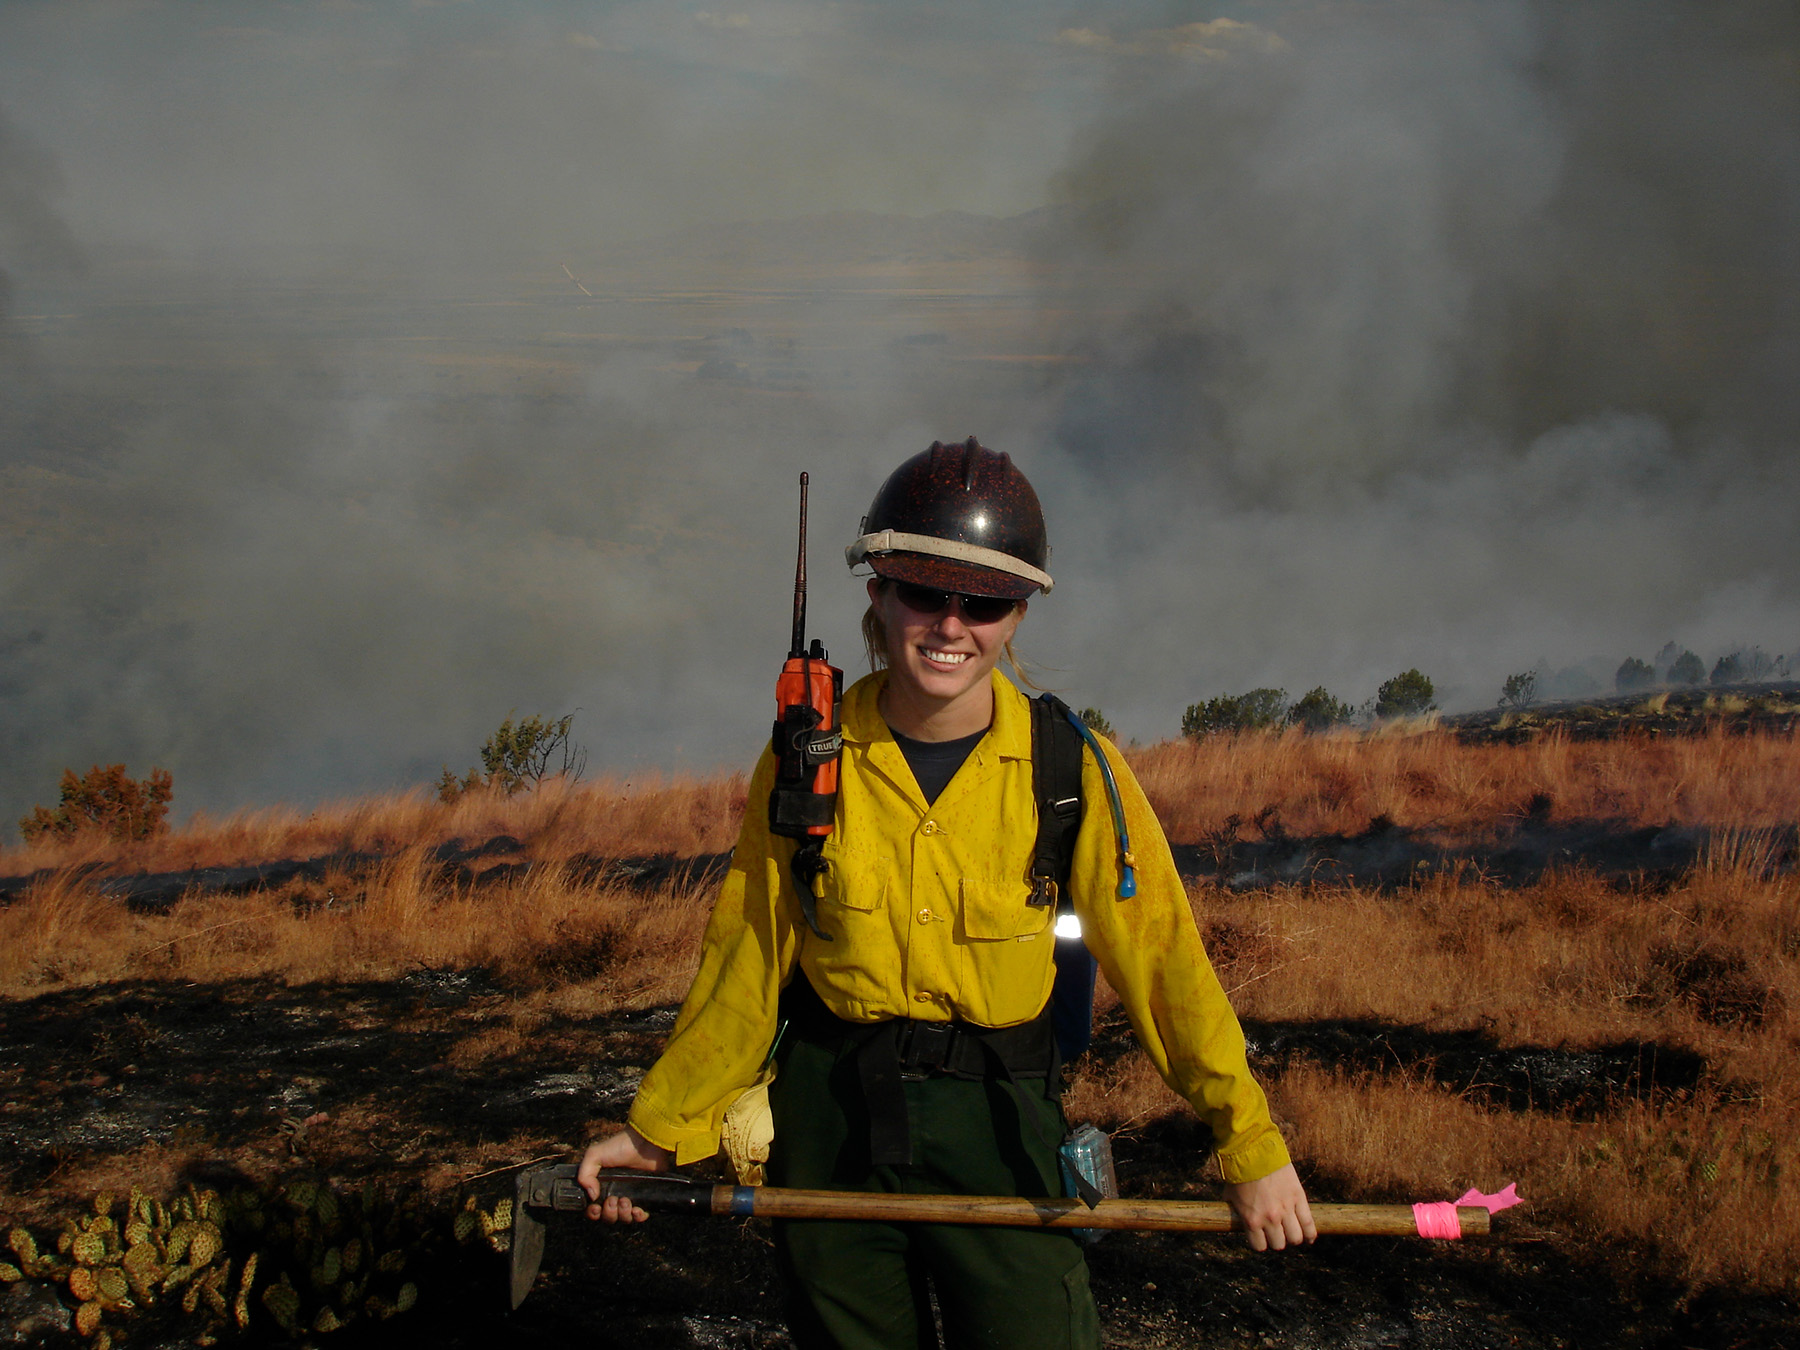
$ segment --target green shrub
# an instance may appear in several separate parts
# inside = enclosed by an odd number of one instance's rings
[[[71,837],[86,833],[98,833],[124,840],[144,839],[167,828],[165,818],[172,795],[172,775],[166,770],[153,768],[148,778],[140,781],[129,778],[123,763],[102,769],[96,765],[85,775],[78,778],[72,770],[65,770],[61,781],[59,806],[53,811],[38,805],[18,826],[27,843],[43,838]]]
[[[1647,663],[1634,657],[1628,657],[1618,668],[1615,674],[1615,688],[1622,693],[1628,693],[1652,686],[1655,682],[1655,672],[1653,667]]]
[[[1762,681],[1772,678],[1781,668],[1781,664],[1759,646],[1748,649],[1738,649],[1720,658],[1713,669],[1711,681],[1714,685]]]
[[[1538,673],[1534,670],[1510,675],[1504,680],[1498,706],[1519,710],[1530,706],[1538,700]]]
[[[1415,668],[1401,673],[1379,685],[1374,712],[1379,718],[1391,718],[1419,716],[1435,709],[1435,690],[1431,680]]]
[[[449,805],[467,792],[485,787],[507,797],[537,786],[547,777],[579,778],[585,766],[585,752],[571,741],[570,734],[574,713],[554,720],[535,715],[515,724],[510,714],[482,746],[480,753],[484,772],[472,769],[460,781],[446,765],[438,782],[439,799]],[[552,772],[553,760],[559,766]]]
[[[1354,716],[1354,709],[1328,692],[1322,685],[1303,694],[1287,711],[1286,718],[1287,724],[1301,727],[1309,731],[1320,731],[1350,722]]]
[[[1287,709],[1287,697],[1284,690],[1260,687],[1241,695],[1222,695],[1187,708],[1182,719],[1182,734],[1191,739],[1198,739],[1214,733],[1269,729],[1280,723]]]
[[[1084,724],[1097,735],[1110,740],[1116,740],[1115,730],[1099,708],[1089,707],[1081,709],[1078,715]]]
[[[1700,683],[1706,676],[1704,664],[1698,656],[1690,650],[1683,649],[1674,659],[1669,668],[1669,683],[1676,685],[1692,685]]]

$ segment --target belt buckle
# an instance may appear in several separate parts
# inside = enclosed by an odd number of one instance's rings
[[[909,1019],[904,1027],[901,1042],[897,1048],[903,1079],[919,1081],[944,1068],[948,1061],[956,1030],[953,1024]]]

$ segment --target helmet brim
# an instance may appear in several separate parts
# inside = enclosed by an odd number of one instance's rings
[[[1015,600],[1026,600],[1040,588],[1036,583],[1028,579],[952,559],[909,552],[887,552],[868,555],[866,560],[876,575],[885,578],[963,594]]]

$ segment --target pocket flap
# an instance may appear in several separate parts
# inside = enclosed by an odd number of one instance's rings
[[[820,879],[821,898],[851,910],[868,913],[877,909],[882,903],[885,892],[885,880],[876,873],[866,860],[853,851],[847,851],[828,842],[820,853],[827,866]]]
[[[998,882],[991,879],[966,876],[960,879],[960,894],[963,935],[970,940],[1003,940],[1039,934],[1048,927],[1052,917],[1051,906],[1035,907],[1028,904],[1028,891],[1022,882]]]

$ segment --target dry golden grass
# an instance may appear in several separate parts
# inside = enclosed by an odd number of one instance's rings
[[[1381,1075],[1302,1063],[1271,1079],[1270,1095],[1302,1166],[1346,1195],[1428,1199],[1518,1180],[1531,1220],[1580,1237],[1654,1250],[1670,1275],[1792,1290],[1800,1276],[1794,1188],[1800,1169],[1800,879],[1776,872],[1777,833],[1800,819],[1797,743],[1792,736],[1706,737],[1471,747],[1429,731],[1405,737],[1251,736],[1151,747],[1133,758],[1173,837],[1191,840],[1275,804],[1292,834],[1355,833],[1383,813],[1398,824],[1479,833],[1546,793],[1556,815],[1712,826],[1709,851],[1679,883],[1621,888],[1575,866],[1523,888],[1500,886],[1471,868],[1397,890],[1287,886],[1237,893],[1202,885],[1190,897],[1225,985],[1244,1016],[1283,1023],[1366,1018],[1427,1031],[1481,1030],[1502,1046],[1585,1048],[1634,1039],[1703,1055],[1708,1072],[1689,1096],[1618,1104],[1589,1121],[1558,1112],[1498,1110],[1400,1067]],[[0,853],[0,871],[16,874],[89,862],[153,871],[345,852],[383,853],[380,865],[249,896],[190,895],[164,914],[133,914],[69,870],[45,872],[24,898],[0,910],[0,997],[123,979],[332,981],[391,978],[420,967],[486,967],[514,993],[510,1021],[473,1034],[456,1052],[469,1067],[507,1056],[540,1021],[678,1001],[691,978],[712,886],[678,881],[648,895],[567,867],[573,857],[713,853],[729,848],[745,803],[741,777],[642,785],[557,785],[512,801],[478,796],[447,808],[418,794],[205,821],[136,846],[83,844]],[[1180,1107],[1136,1053],[1078,1073],[1067,1100],[1071,1115],[1128,1131]],[[514,837],[530,868],[479,888],[450,879],[428,856],[440,842]]]
[[[1616,818],[1635,825],[1691,824],[1760,827],[1791,825],[1800,817],[1800,740],[1791,735],[1656,737],[1639,734],[1603,741],[1574,742],[1555,732],[1520,746],[1460,744],[1449,732],[1429,728],[1408,733],[1256,733],[1167,742],[1133,753],[1130,760],[1172,841],[1197,843],[1234,813],[1247,820],[1268,806],[1278,807],[1283,828],[1297,836],[1363,832],[1375,816],[1386,816],[1397,825],[1457,832],[1486,831],[1508,817],[1519,817],[1538,793],[1550,798],[1550,818]]]
[[[706,883],[674,882],[649,895],[612,882],[572,881],[561,864],[543,864],[507,881],[475,890],[444,885],[415,848],[386,860],[373,876],[323,887],[338,898],[327,904],[298,904],[285,892],[232,896],[196,894],[157,914],[135,914],[64,874],[38,881],[26,897],[0,911],[0,996],[20,997],[49,988],[132,979],[171,979],[200,982],[267,976],[290,983],[392,979],[417,968],[484,968],[519,990],[553,991],[566,1002],[570,987],[594,986],[586,1005],[594,1011],[680,1000],[692,973],[711,891]]]
[[[1799,1100],[1792,1091],[1753,1107],[1728,1105],[1706,1094],[1672,1109],[1630,1105],[1589,1122],[1558,1115],[1491,1111],[1417,1078],[1350,1074],[1302,1065],[1271,1086],[1271,1102],[1304,1172],[1323,1172],[1367,1199],[1455,1199],[1473,1182],[1488,1190],[1513,1180],[1528,1206],[1521,1212],[1533,1226],[1555,1225],[1586,1244],[1626,1243],[1654,1254],[1663,1271],[1698,1284],[1720,1283],[1791,1291],[1800,1285]]]
[[[1506,1110],[1446,1089],[1418,1069],[1373,1073],[1302,1063],[1273,1079],[1269,1097],[1303,1171],[1321,1174],[1346,1194],[1365,1198],[1452,1199],[1473,1183],[1488,1189],[1517,1180],[1531,1219],[1591,1241],[1623,1242],[1655,1254],[1664,1271],[1688,1280],[1791,1290],[1800,1286],[1800,1067],[1794,1056],[1800,1024],[1800,878],[1768,874],[1765,841],[1754,832],[1727,838],[1684,882],[1662,893],[1615,890],[1580,870],[1512,891],[1471,876],[1442,878],[1396,893],[1280,888],[1238,895],[1203,887],[1192,898],[1223,981],[1242,1016],[1277,1022],[1364,1019],[1435,1031],[1482,1030],[1502,1045],[1586,1049],[1621,1041],[1651,1042],[1704,1055],[1707,1071],[1697,1088],[1655,1103],[1625,1100],[1585,1121],[1568,1112]],[[1181,1107],[1140,1054],[1078,1075],[1067,1100],[1071,1115],[1127,1132]]]
[[[532,861],[554,862],[578,856],[688,856],[724,852],[734,843],[747,786],[743,775],[571,783],[553,778],[532,792],[509,798],[482,790],[446,806],[424,790],[327,804],[306,813],[291,807],[273,807],[215,819],[200,813],[178,829],[135,843],[90,836],[0,849],[0,875],[23,876],[40,870],[96,865],[106,870],[164,872],[348,853],[389,853],[459,841],[477,844],[497,836],[511,836]]]
[[[1293,835],[1357,834],[1379,815],[1403,826],[1479,833],[1523,812],[1536,794],[1549,797],[1551,819],[1605,817],[1643,825],[1686,824],[1767,827],[1800,821],[1800,738],[1778,735],[1628,736],[1580,744],[1553,733],[1525,746],[1461,745],[1449,732],[1428,729],[1378,734],[1257,733],[1161,743],[1128,755],[1172,841],[1198,843],[1234,814],[1248,820],[1267,807],[1277,807],[1283,827]],[[347,853],[394,853],[406,848],[511,836],[537,862],[581,856],[690,856],[729,850],[745,805],[743,775],[711,777],[568,783],[556,780],[511,799],[478,791],[447,807],[423,790],[323,805],[310,812],[279,806],[216,819],[202,814],[169,833],[135,844],[92,837],[0,848],[0,877],[91,864],[107,869],[160,872]]]

